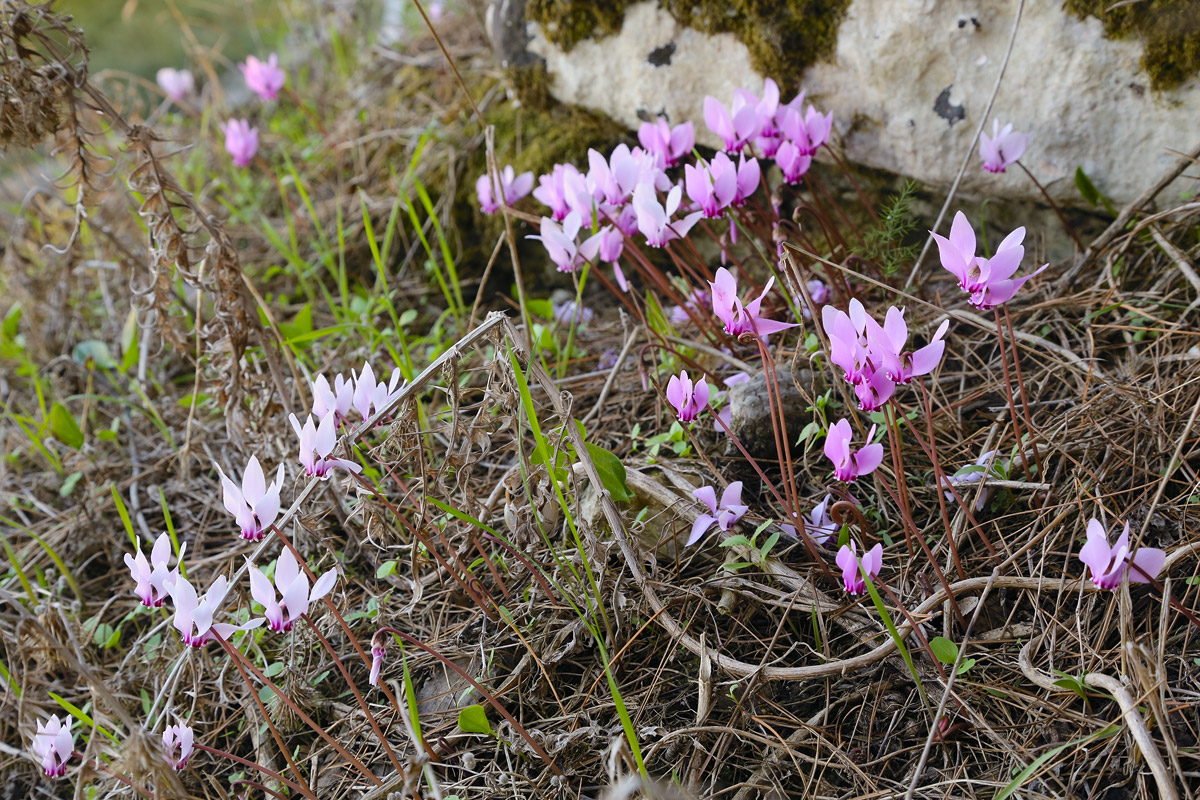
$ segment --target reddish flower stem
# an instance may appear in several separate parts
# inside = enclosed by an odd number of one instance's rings
[[[230,759],[239,764],[252,768],[302,794],[312,800],[319,800],[316,796],[306,785],[289,780],[278,773],[264,766],[250,760],[226,751],[211,747],[198,743],[194,743],[194,749]]]

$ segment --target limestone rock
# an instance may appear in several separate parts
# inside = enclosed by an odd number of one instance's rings
[[[782,86],[786,99],[803,87],[813,101],[835,113],[836,139],[853,162],[918,179],[931,188],[949,188],[984,112],[1009,41],[1016,3],[997,0],[853,0],[838,30],[834,57],[808,69],[800,86]],[[1099,19],[1077,19],[1056,2],[1026,3],[1014,48],[991,116],[1035,135],[1023,161],[1060,202],[1082,204],[1072,176],[1081,166],[1101,190],[1117,203],[1129,202],[1178,157],[1200,141],[1200,81],[1194,77],[1177,88],[1156,93],[1140,66],[1141,42],[1106,38]],[[646,0],[628,6],[620,33],[597,40],[583,40],[567,53],[550,43],[536,25],[527,25],[529,51],[545,59],[554,98],[602,112],[633,129],[643,120],[664,113],[674,122],[694,120],[700,142],[711,146],[718,143],[703,124],[702,101],[709,93],[727,103],[738,86],[761,92],[762,77],[754,71],[748,49],[732,34],[707,34],[681,27],[667,11]],[[1039,191],[1018,167],[998,176],[982,171],[976,155],[959,190],[965,196],[1039,200]],[[510,31],[515,0],[503,0]],[[514,37],[507,35],[508,59]]]
[[[777,458],[777,451],[771,418],[766,374],[759,372],[743,383],[736,384],[729,389],[730,415],[730,428],[752,456],[766,458]],[[794,380],[792,371],[784,368],[776,368],[776,375],[789,434],[793,443],[806,421],[808,402],[797,387],[797,380],[811,395],[813,388],[814,374],[806,369],[798,371]]]

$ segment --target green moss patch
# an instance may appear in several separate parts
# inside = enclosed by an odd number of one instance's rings
[[[1176,87],[1200,71],[1200,3],[1196,0],[1151,0],[1115,7],[1111,0],[1066,0],[1065,7],[1079,17],[1093,16],[1100,20],[1110,38],[1137,38],[1143,43],[1142,67],[1149,76],[1151,89],[1160,90]]]
[[[731,33],[748,48],[755,68],[763,75],[775,78],[786,86],[796,86],[807,66],[829,57],[835,52],[838,29],[851,0],[676,0],[659,0],[659,5],[668,10],[681,25],[710,34]],[[630,0],[530,0],[526,8],[527,19],[538,23],[549,40],[566,51],[586,38],[599,38],[619,31]]]

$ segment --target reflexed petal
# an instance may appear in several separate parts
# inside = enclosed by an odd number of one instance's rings
[[[333,588],[336,582],[337,577],[337,573],[336,569],[331,569],[320,576],[314,584],[311,591],[309,598],[310,603],[314,603],[327,595]]]
[[[264,473],[258,459],[252,455],[243,476],[242,489],[242,495],[248,505],[253,506],[266,493],[266,483]]]
[[[712,514],[716,514],[718,510],[717,498],[714,487],[710,486],[702,486],[693,491],[693,497],[706,505]]]
[[[689,537],[684,546],[691,545],[698,541],[703,535],[716,521],[715,517],[706,514],[702,514],[697,517],[694,523]]]
[[[1159,574],[1165,563],[1166,555],[1164,551],[1156,548],[1140,547],[1131,560],[1133,566],[1128,571],[1130,582],[1148,583]]]

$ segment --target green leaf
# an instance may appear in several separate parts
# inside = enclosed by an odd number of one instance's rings
[[[376,574],[377,579],[382,579],[391,575],[396,571],[397,563],[394,559],[384,562],[377,567]]]
[[[473,704],[460,710],[458,717],[458,728],[465,733],[477,733],[489,735],[494,735],[484,708],[478,704]]]
[[[1119,730],[1118,726],[1110,726],[1088,736],[1064,743],[1049,750],[1028,765],[1008,784],[995,796],[992,800],[1004,800],[1010,796],[1023,784],[1038,771],[1041,766],[1067,748],[1084,744],[1094,739],[1105,738],[1112,735]]]
[[[751,547],[753,546],[751,542],[746,536],[739,534],[735,534],[724,539],[720,544],[721,547],[732,547],[736,546]]]
[[[552,302],[548,299],[527,299],[526,305],[529,312],[545,319],[553,319],[553,309]]]
[[[1100,193],[1091,180],[1086,174],[1081,167],[1077,167],[1074,178],[1076,185],[1085,201],[1094,206],[1099,204],[1100,200]]]
[[[55,437],[68,446],[74,449],[79,449],[84,442],[84,436],[78,424],[68,410],[61,403],[55,402],[51,407],[48,417],[50,428]]]
[[[280,323],[280,331],[286,339],[290,340],[303,335],[310,334],[313,330],[313,315],[311,303],[306,303],[292,320]]]
[[[22,310],[20,303],[16,303],[7,312],[0,327],[0,338],[7,340],[13,340],[17,337]]]
[[[127,372],[138,363],[139,353],[138,330],[136,309],[131,309],[123,325],[121,337],[122,360],[120,368],[122,372]]]
[[[626,484],[626,470],[623,464],[614,453],[586,441],[585,446],[596,468],[604,488],[612,495],[613,499],[622,502],[628,502],[635,497]]]
[[[103,341],[95,339],[81,341],[72,349],[72,360],[78,364],[85,365],[90,361],[97,367],[103,369],[113,369],[117,367],[117,363],[113,357],[107,344]]]
[[[72,493],[82,476],[83,472],[77,471],[67,476],[60,487],[59,492],[61,497],[67,497]]]
[[[961,675],[968,673],[974,666],[977,662],[977,660],[973,658],[963,659],[956,674]]]
[[[939,636],[932,639],[929,643],[935,657],[944,664],[953,665],[956,661],[958,657],[959,649],[956,643],[944,637]]]

